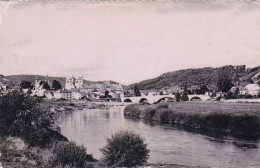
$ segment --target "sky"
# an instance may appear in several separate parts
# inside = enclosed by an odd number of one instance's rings
[[[158,76],[164,73],[187,68],[219,67],[226,65],[245,65],[249,67],[260,66],[260,2],[252,1],[241,2],[235,1],[192,1],[188,0],[171,2],[167,0],[162,3],[158,3],[102,2],[92,3],[85,1],[61,1],[13,1],[1,2],[0,33],[0,73],[4,75],[27,74],[34,74],[54,76],[82,76],[87,80],[113,80],[125,84],[129,84]]]

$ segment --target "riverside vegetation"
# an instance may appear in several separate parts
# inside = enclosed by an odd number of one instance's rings
[[[227,133],[232,135],[241,137],[245,137],[260,138],[260,119],[259,104],[250,104],[228,103],[194,102],[176,102],[172,103],[155,105],[145,105],[135,104],[129,105],[125,107],[124,112],[126,118],[136,119],[140,119],[146,122],[154,124],[161,124],[171,126],[180,126],[184,128],[189,128],[203,130],[218,131],[223,133]]]
[[[55,124],[57,112],[58,111],[52,110],[47,106],[38,102],[39,100],[34,98],[25,96],[16,90],[4,96],[0,97],[0,165],[4,167],[23,167],[32,168],[36,167],[61,168],[65,167],[68,168],[93,167],[97,168],[104,167],[114,167],[115,165],[126,166],[133,166],[146,164],[148,157],[149,150],[146,148],[147,144],[145,144],[143,138],[138,135],[128,131],[122,131],[112,135],[111,139],[107,139],[108,144],[100,150],[104,153],[104,157],[102,160],[98,161],[91,155],[87,153],[87,148],[70,141],[60,133],[60,128]],[[140,149],[136,151],[126,150],[130,148],[137,149]],[[124,144],[119,140],[124,140]],[[128,156],[126,157],[118,157],[120,156]],[[115,155],[118,160],[115,160]],[[113,148],[110,148],[112,144]]]

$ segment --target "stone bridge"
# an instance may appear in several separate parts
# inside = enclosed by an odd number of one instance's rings
[[[145,95],[141,96],[129,97],[124,97],[122,94],[121,96],[121,101],[123,102],[127,102],[140,103],[147,102],[151,104],[162,101],[176,101],[175,96],[176,95],[151,95],[147,96]],[[210,99],[210,96],[204,95],[188,95],[189,99],[189,101],[205,101]]]

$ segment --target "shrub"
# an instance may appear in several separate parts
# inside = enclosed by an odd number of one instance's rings
[[[54,156],[52,158],[49,162],[49,167],[61,166],[64,167],[68,166],[71,167],[78,167],[76,168],[85,167],[87,163],[88,162],[92,162],[97,161],[92,157],[93,156],[86,153],[87,149],[83,146],[76,145],[76,143],[74,142],[65,142],[61,141],[54,144],[53,149],[52,151]]]
[[[215,99],[218,101],[220,101],[222,98],[222,96],[219,96]]]
[[[253,136],[260,133],[260,118],[258,116],[254,115],[246,114],[242,114],[244,115],[237,115],[233,116],[230,125],[230,127],[233,133],[238,134],[244,134],[248,135]]]
[[[130,105],[129,105],[125,107],[124,112],[125,116],[133,119],[136,118],[134,119],[139,119],[140,117],[141,111],[138,107],[138,105],[134,104]]]
[[[154,116],[155,112],[156,114],[156,109],[152,108],[147,108],[143,110],[140,115],[140,118],[147,122],[150,122]]]
[[[225,130],[229,129],[229,125],[231,120],[231,118],[230,114],[227,114],[219,112],[215,112],[210,114],[204,115],[201,116],[200,121],[199,123],[201,128],[208,128],[221,130]]]
[[[164,108],[159,108],[161,109],[157,109],[156,113],[154,114],[153,121],[154,121],[161,124],[168,124],[170,120],[170,117],[169,117],[172,112],[171,110]]]
[[[149,149],[147,149],[147,144],[144,143],[144,139],[139,135],[131,131],[127,131],[123,130],[116,133],[110,138],[107,138],[107,145],[101,149],[100,149],[103,155],[103,161],[106,166],[110,166],[114,167],[123,166],[127,167],[140,166],[146,164],[149,157]]]
[[[166,103],[164,103],[160,104],[157,108],[158,109],[164,108],[168,109],[169,107],[170,106]]]

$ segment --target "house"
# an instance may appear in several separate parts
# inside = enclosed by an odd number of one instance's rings
[[[112,87],[115,89],[113,90],[120,91],[122,92],[123,90],[123,86],[120,84],[112,84]]]
[[[245,87],[243,87],[239,90],[239,94],[242,95],[247,95],[248,93],[248,89]]]
[[[82,99],[83,97],[84,96],[80,93],[82,92],[77,91],[73,91],[72,94],[72,98],[75,99]]]
[[[38,89],[36,90],[32,90],[31,96],[33,96],[44,97],[45,95],[45,93],[46,89]]]
[[[148,93],[148,96],[154,96],[158,95],[158,92],[156,92],[152,91]]]
[[[230,92],[235,93],[237,89],[240,90],[242,89],[242,86],[233,86],[230,90]]]
[[[66,99],[72,99],[72,92],[68,91],[64,90],[66,91],[61,91],[60,94],[61,94],[61,98]]]
[[[110,96],[112,96],[112,98],[120,98],[120,93],[119,93],[116,91],[111,90],[109,93]]]
[[[216,97],[224,97],[225,93],[223,92],[218,92],[216,95]]]
[[[54,98],[54,94],[53,91],[46,90],[44,93],[45,97],[48,99],[53,99]]]
[[[249,84],[244,87],[248,90],[248,94],[254,96],[258,96],[256,95],[260,94],[260,88],[258,84]]]
[[[95,92],[92,92],[94,98],[99,98],[100,95],[101,97],[101,92],[97,91],[93,91]]]
[[[155,90],[139,90],[141,94],[141,96],[148,96],[150,93],[150,97],[152,94],[156,94],[157,96],[157,91]]]
[[[61,99],[62,98],[60,90],[53,92],[53,98],[57,99]]]

